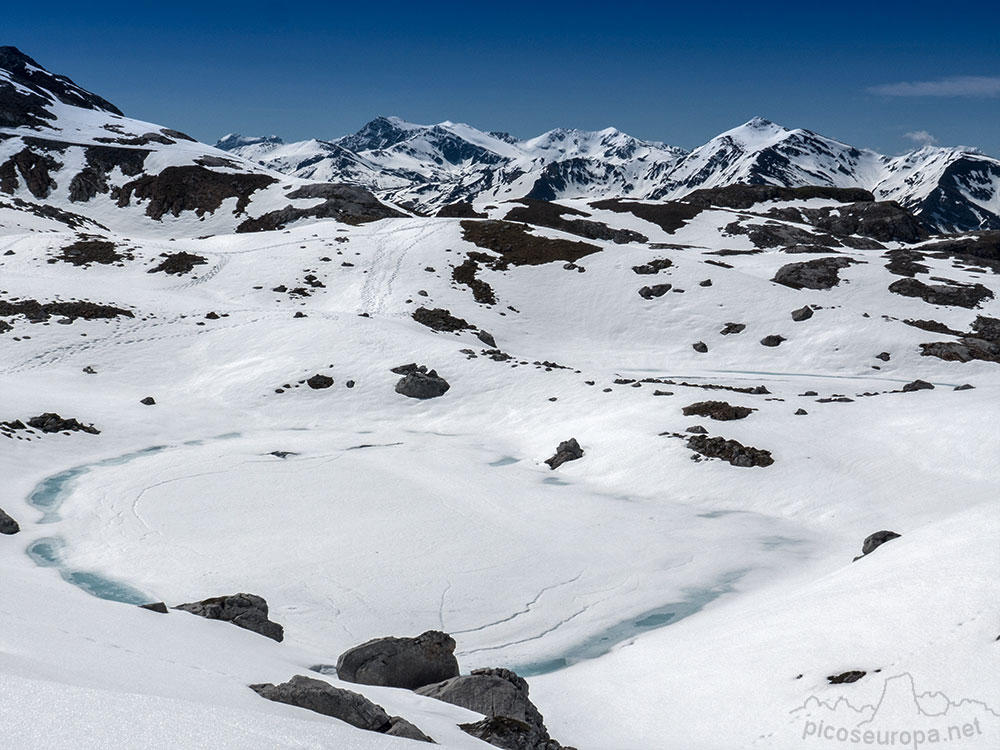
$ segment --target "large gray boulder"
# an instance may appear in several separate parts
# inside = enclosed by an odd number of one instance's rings
[[[407,374],[395,385],[395,391],[400,394],[414,399],[428,399],[442,396],[450,389],[450,385],[433,370],[422,372],[418,370]]]
[[[859,262],[850,258],[842,257],[823,257],[804,262],[788,264],[781,267],[771,280],[794,289],[828,290],[840,284],[839,270]]]
[[[418,689],[417,693],[463,707],[486,716],[485,720],[460,726],[464,731],[499,747],[515,750],[558,750],[563,746],[550,738],[541,714],[528,697],[529,689],[527,682],[511,670],[500,668],[477,669],[468,675],[464,675]]]
[[[454,652],[457,642],[449,635],[439,631],[428,631],[414,638],[387,637],[375,639],[349,649],[339,656],[337,663],[337,674],[340,679],[355,683],[412,689],[458,676],[459,668]]]
[[[855,561],[869,554],[883,544],[893,539],[900,537],[902,535],[890,530],[881,530],[866,537],[863,543],[862,554],[854,558]]]
[[[355,692],[335,687],[324,681],[297,674],[287,682],[276,685],[271,683],[251,684],[250,688],[266,699],[310,710],[320,714],[338,719],[360,729],[429,742],[434,741],[402,717],[392,717],[379,705]]]
[[[19,524],[11,517],[0,508],[0,534],[11,535],[18,533],[20,530]]]
[[[553,471],[564,463],[570,461],[577,460],[583,457],[584,451],[575,438],[570,438],[569,440],[561,442],[557,447],[555,454],[544,461]]]
[[[198,602],[179,604],[174,608],[207,618],[230,622],[242,628],[247,629],[279,642],[283,640],[283,626],[268,620],[268,605],[262,597],[253,594],[239,593],[233,595],[210,598]]]

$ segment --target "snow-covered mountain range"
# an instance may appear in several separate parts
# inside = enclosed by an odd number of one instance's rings
[[[228,137],[215,149],[168,127],[136,120],[13,48],[0,48],[0,748],[9,749],[417,750],[428,737],[447,750],[713,750],[802,750],[826,727],[861,732],[972,731],[948,746],[992,750],[1000,733],[996,662],[1000,591],[997,435],[1000,412],[1000,231],[933,235],[915,214],[846,180],[887,169],[879,156],[757,120],[689,154],[617,133],[559,131],[528,142],[448,123],[430,129],[382,119],[338,143],[298,145],[303,163],[279,139]],[[938,184],[970,156],[922,150],[896,170],[900,191],[925,178]],[[657,164],[683,182],[684,200],[633,197],[625,185],[666,186]],[[422,188],[426,203],[473,199],[430,218],[399,205]],[[822,172],[842,186],[775,187]]]
[[[292,176],[360,185],[387,199],[428,214],[456,201],[496,201],[527,197],[537,199],[624,197],[639,199],[678,199],[697,189],[745,183],[794,187],[810,185],[861,188],[871,191],[879,200],[895,200],[933,227],[945,232],[1000,228],[1000,161],[969,148],[925,147],[895,158],[850,146],[807,130],[786,128],[759,117],[719,135],[692,151],[638,139],[612,128],[593,132],[557,129],[523,142],[504,133],[480,131],[467,125],[445,122],[431,126],[415,125],[394,117],[378,117],[356,133],[330,141],[312,140],[283,145],[279,138],[248,138],[229,134],[215,145]]]

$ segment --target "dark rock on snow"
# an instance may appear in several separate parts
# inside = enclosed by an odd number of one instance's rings
[[[648,300],[656,297],[660,297],[667,293],[673,287],[670,283],[645,286],[638,290],[638,294],[643,298]]]
[[[814,314],[812,309],[808,305],[795,310],[791,314],[792,320],[796,322],[801,322],[810,319]]]
[[[836,675],[828,676],[827,678],[830,684],[847,684],[855,682],[859,680],[866,675],[866,671],[852,670]]]
[[[558,446],[555,454],[544,462],[554,470],[566,462],[581,459],[585,453],[575,438],[570,438],[569,440],[561,442]]]
[[[934,385],[922,380],[918,379],[906,384],[902,388],[902,392],[912,392],[922,390],[929,390],[934,389]]]
[[[889,530],[881,530],[870,535],[863,541],[862,555],[867,555],[886,542],[901,536],[900,534]]]
[[[942,284],[928,285],[914,278],[902,278],[892,283],[888,288],[890,292],[904,296],[918,298],[933,305],[956,306],[971,309],[975,307],[985,300],[993,299],[994,295],[992,291],[981,284]]]
[[[306,380],[306,384],[312,389],[325,389],[331,387],[334,383],[334,378],[320,374],[316,374]]]
[[[708,437],[704,435],[695,435],[687,439],[687,447],[698,454],[711,458],[719,458],[725,460],[733,466],[744,467],[764,467],[772,465],[774,461],[769,451],[744,445],[734,440],[727,440],[721,437]]]
[[[372,640],[347,650],[337,660],[337,673],[341,680],[354,683],[413,689],[458,676],[459,668],[454,652],[456,644],[452,637],[440,631],[428,631],[414,638],[385,637]]]
[[[45,433],[55,433],[69,431],[78,431],[96,435],[101,432],[92,425],[86,425],[73,418],[64,419],[55,413],[46,413],[32,418],[27,421],[28,426],[39,430]]]
[[[302,708],[343,721],[359,729],[432,742],[433,741],[408,722],[398,717],[390,717],[384,709],[359,693],[335,687],[324,681],[301,675],[295,675],[287,682],[276,685],[271,683],[251,684],[250,688],[266,699]]]
[[[268,605],[262,597],[253,594],[239,593],[234,595],[210,598],[198,602],[179,604],[174,609],[186,611],[205,618],[230,622],[242,628],[247,629],[279,642],[283,640],[283,626],[268,620]]]
[[[742,419],[750,415],[756,409],[740,406],[735,406],[723,401],[702,401],[683,407],[682,412],[685,416],[696,415],[722,421]]]
[[[804,289],[827,290],[837,286],[840,282],[839,271],[858,262],[847,257],[824,257],[804,262],[788,264],[781,267],[771,281],[796,289]]]
[[[140,608],[161,614],[168,614],[168,608],[164,602],[155,602],[153,603],[139,605]]]
[[[788,339],[779,335],[768,335],[760,340],[760,344],[764,346],[771,347],[776,347]]]
[[[148,396],[140,400],[141,404],[149,406],[156,404],[155,398]]]
[[[10,516],[0,508],[0,534],[11,535],[18,533],[21,530],[19,524]]]
[[[423,400],[442,396],[450,389],[450,385],[432,369],[428,371],[422,367],[407,373],[395,386],[395,391],[400,394],[409,397]]]
[[[703,342],[698,342],[692,344],[692,348],[697,352],[702,353],[707,353],[708,349],[707,345]]]

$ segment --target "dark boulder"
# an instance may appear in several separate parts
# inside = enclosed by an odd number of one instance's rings
[[[781,267],[771,281],[796,289],[802,289],[827,290],[837,286],[840,282],[839,271],[858,262],[852,259],[844,257],[823,257],[804,262],[788,264]]]
[[[383,708],[358,693],[335,687],[324,681],[301,675],[295,675],[287,682],[276,685],[271,683],[253,684],[248,686],[261,696],[269,700],[295,706],[338,719],[360,729],[383,733],[387,732],[391,727],[391,718]]]
[[[413,724],[402,717],[395,716],[390,718],[390,728],[384,732],[387,736],[391,736],[415,740],[429,743],[436,744],[434,740],[423,732]]]
[[[491,348],[496,348],[497,346],[495,339],[488,331],[479,330],[476,334],[477,337],[482,343]]]
[[[337,663],[337,673],[340,679],[354,683],[413,689],[458,676],[459,668],[454,652],[456,644],[452,637],[440,631],[428,631],[414,638],[387,637],[375,639],[349,649],[339,656]]]
[[[161,614],[169,614],[168,608],[164,602],[154,602],[141,605],[139,607],[146,610]]]
[[[466,330],[474,327],[468,322],[451,314],[447,309],[439,308],[427,308],[421,307],[414,311],[411,317],[417,322],[436,331],[453,332]]]
[[[140,403],[144,405],[151,406],[156,404],[155,398],[148,396],[140,400]]]
[[[442,396],[450,389],[450,385],[433,370],[422,372],[417,369],[405,375],[395,386],[395,391],[400,394],[414,399],[428,399]]]
[[[321,389],[325,389],[331,387],[334,383],[334,378],[320,374],[316,374],[307,379],[306,383],[309,388],[318,390]]]
[[[642,287],[638,292],[641,297],[648,300],[653,298],[660,297],[667,293],[672,287],[672,285],[668,283],[660,284]]]
[[[912,392],[922,390],[929,390],[934,389],[934,385],[928,382],[918,379],[906,384],[902,388],[902,392]]]
[[[808,305],[792,311],[791,316],[792,320],[796,322],[801,322],[810,319],[814,314],[812,309]]]
[[[0,508],[0,534],[9,535],[17,534],[20,530],[19,524],[10,516]]]
[[[557,447],[555,454],[544,462],[554,470],[566,462],[581,459],[585,453],[575,438],[570,438],[569,440],[561,442]]]
[[[764,346],[771,347],[776,347],[788,339],[779,335],[768,335],[760,340],[760,344]]]
[[[870,535],[863,541],[862,556],[869,554],[877,548],[888,541],[902,536],[895,532],[888,530],[881,530]]]
[[[883,351],[874,357],[884,362],[888,362],[891,358],[890,352],[885,352]]]
[[[692,348],[697,352],[702,353],[707,353],[708,349],[707,345],[703,342],[700,341],[692,344]]]
[[[542,736],[538,729],[526,723],[507,717],[489,717],[477,722],[460,724],[459,728],[469,734],[490,744],[505,750],[573,750],[569,748],[565,748],[555,741]]]
[[[859,680],[866,675],[866,671],[856,670],[852,670],[836,675],[832,675],[827,677],[830,684],[847,684],[855,682]]]
[[[756,409],[740,406],[735,406],[723,401],[702,401],[683,407],[682,412],[685,416],[697,416],[708,417],[716,420],[725,421],[742,419],[750,415]]]
[[[247,629],[279,642],[283,640],[283,626],[268,620],[268,606],[264,598],[253,594],[240,593],[233,595],[210,598],[198,602],[179,604],[175,608],[209,619],[227,621],[242,628]]]
[[[729,335],[738,334],[745,330],[746,325],[741,323],[727,322],[723,329],[719,330],[721,335]]]
[[[704,435],[695,435],[687,439],[687,447],[696,453],[709,458],[719,458],[737,467],[764,467],[772,465],[774,461],[769,451],[744,445],[734,440],[727,440],[721,437],[708,437]]]
[[[418,689],[417,693],[463,707],[484,715],[489,719],[503,719],[512,721],[489,724],[494,730],[505,725],[521,744],[499,745],[500,747],[553,748],[561,747],[549,737],[542,715],[528,697],[529,690],[527,682],[511,670],[500,668],[474,670],[470,675],[459,676],[443,682]],[[476,734],[487,741],[491,740]]]

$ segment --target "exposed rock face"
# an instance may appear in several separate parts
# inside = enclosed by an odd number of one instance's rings
[[[486,715],[487,721],[461,726],[465,731],[500,747],[508,748],[528,748],[532,750],[556,750],[562,746],[549,737],[541,714],[529,699],[527,682],[512,671],[500,668],[475,670],[469,675],[459,676],[443,682],[418,689],[419,694],[435,698]]]
[[[142,173],[146,157],[151,152],[140,149],[133,149],[108,146],[88,146],[85,152],[85,167],[72,178],[69,188],[69,199],[73,202],[87,202],[100,193],[108,193],[111,189],[107,178],[117,166],[125,176],[135,176]]]
[[[77,266],[86,267],[93,263],[105,265],[122,265],[123,261],[133,259],[132,255],[126,251],[118,252],[116,243],[110,241],[91,237],[81,237],[79,240],[63,248],[60,254],[49,262],[62,261]]]
[[[452,637],[440,631],[428,631],[414,638],[385,637],[372,640],[347,650],[337,660],[337,673],[340,679],[354,683],[413,689],[458,676],[459,672],[458,662],[454,655],[456,644]]]
[[[165,259],[154,267],[148,270],[147,273],[156,273],[161,272],[170,275],[181,275],[191,272],[198,265],[203,265],[207,263],[207,259],[198,255],[181,251],[174,253],[164,253],[160,255]]]
[[[18,175],[34,198],[45,199],[57,186],[51,174],[61,168],[62,164],[49,154],[44,152],[44,146],[38,151],[26,148],[10,157],[6,162],[0,164],[0,192],[12,193],[18,188]]]
[[[752,414],[755,409],[741,406],[735,406],[723,401],[702,401],[683,407],[682,412],[685,416],[696,416],[709,417],[716,420],[725,421],[742,419]]]
[[[412,313],[412,318],[419,323],[434,330],[448,332],[464,331],[475,327],[470,323],[451,314],[449,310],[441,308],[428,308],[420,307]]]
[[[672,287],[672,285],[668,283],[646,286],[645,286],[638,290],[638,294],[644,299],[650,299],[660,297],[670,291]]]
[[[309,388],[317,390],[331,387],[334,383],[334,378],[320,374],[316,374],[307,379],[306,383]]]
[[[476,212],[471,202],[457,202],[442,206],[435,216],[443,218],[463,218],[467,219],[480,218],[486,218],[486,214]]]
[[[278,210],[269,212],[257,218],[247,219],[235,229],[239,233],[276,230],[303,218],[330,218],[349,224],[359,224],[394,217],[403,217],[402,213],[383,204],[369,191],[359,187],[337,183],[305,185],[287,194],[289,199],[323,199],[325,203],[307,208],[301,208],[290,205]]]
[[[510,265],[537,265],[559,261],[573,263],[586,256],[600,251],[601,247],[583,242],[549,238],[534,234],[524,225],[506,221],[489,220],[479,221],[466,220],[461,222],[464,240],[497,253],[502,257],[494,259],[485,258],[493,270],[504,270]]]
[[[436,744],[434,740],[429,736],[425,734],[416,726],[402,717],[390,717],[390,728],[384,732],[387,735]]]
[[[78,431],[96,435],[100,434],[100,430],[96,429],[93,425],[86,425],[73,418],[64,419],[56,413],[43,413],[43,414],[32,418],[27,421],[28,426],[39,430],[45,433],[54,433],[70,431]]]
[[[695,205],[707,207],[712,206],[739,209],[747,209],[758,203],[777,200],[781,201],[804,200],[818,198],[834,200],[845,203],[868,202],[874,201],[874,196],[866,190],[849,188],[838,188],[814,186],[792,188],[769,185],[734,184],[729,186],[697,190],[685,196],[684,201]]]
[[[693,205],[691,201],[684,202],[666,201],[659,203],[641,203],[614,198],[589,203],[594,208],[622,213],[630,213],[635,216],[658,226],[668,233],[673,233],[699,214],[702,210],[701,206]]]
[[[792,321],[801,322],[810,319],[814,313],[812,309],[808,305],[791,312]]]
[[[634,273],[642,275],[653,275],[657,274],[662,270],[669,268],[673,265],[672,260],[665,258],[660,259],[655,259],[643,264],[631,267]]]
[[[226,198],[237,198],[235,213],[240,214],[245,210],[253,193],[276,182],[276,178],[264,174],[231,173],[217,172],[198,165],[167,167],[157,175],[146,175],[123,185],[119,193],[118,204],[122,208],[130,205],[133,196],[139,200],[148,200],[146,215],[158,221],[168,212],[177,218],[183,211],[193,211],[200,217],[207,213],[214,213]]]
[[[847,257],[823,257],[804,262],[788,264],[780,268],[771,281],[796,289],[828,290],[840,284],[839,271],[858,262]]]
[[[91,320],[100,319],[111,319],[119,316],[126,317],[135,317],[132,312],[121,308],[84,301],[54,302],[44,303],[31,299],[22,299],[14,301],[0,300],[0,317],[16,316],[20,315],[31,321],[45,321],[56,315],[72,320],[79,319]]]
[[[772,465],[774,461],[769,451],[744,445],[734,440],[727,440],[721,437],[709,437],[705,435],[695,435],[687,439],[687,447],[699,454],[711,458],[719,458],[725,460],[733,466],[744,467],[764,467]]]
[[[917,242],[928,237],[928,233],[914,215],[894,202],[873,202],[868,200],[835,207],[809,208],[785,208],[772,211],[771,215],[787,220],[808,224],[842,238],[858,235],[871,238],[880,242]]]
[[[18,523],[2,509],[0,509],[0,534],[11,535],[18,533],[20,531],[20,527]]]
[[[888,541],[902,536],[895,532],[888,530],[881,530],[870,535],[863,541],[862,556],[869,554],[877,548]]]
[[[888,287],[889,291],[903,296],[919,298],[931,304],[949,306],[957,306],[970,309],[974,308],[985,300],[993,299],[994,295],[992,291],[981,284],[942,284],[928,285],[914,278],[903,278],[894,282]]]
[[[175,609],[186,611],[205,618],[230,622],[242,628],[247,629],[279,642],[283,640],[283,626],[268,620],[268,605],[262,597],[252,594],[240,593],[234,595],[211,598],[197,602],[176,605]]]
[[[570,438],[569,440],[561,442],[558,446],[555,454],[544,462],[553,470],[557,468],[567,461],[577,460],[583,457],[584,451],[575,438]]]
[[[395,385],[395,392],[408,397],[422,400],[439,397],[445,394],[451,388],[446,380],[438,375],[435,370],[427,370],[423,366],[405,374],[403,378]]]
[[[552,228],[589,239],[613,242],[619,244],[634,242],[645,242],[649,239],[640,233],[629,230],[612,228],[603,223],[582,218],[565,218],[566,216],[581,217],[590,217],[589,213],[547,201],[526,198],[515,201],[521,205],[508,212],[504,219],[508,221],[520,222]]]

